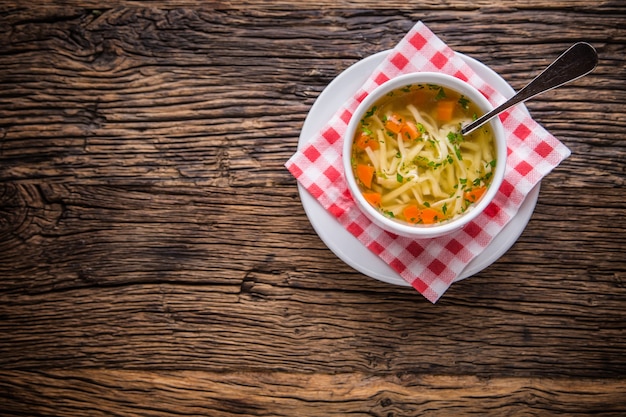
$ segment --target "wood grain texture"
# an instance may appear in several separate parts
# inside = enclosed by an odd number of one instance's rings
[[[572,416],[591,414],[601,416],[617,416],[626,404],[624,397],[626,386],[623,380],[603,379],[584,380],[574,384],[565,379],[506,378],[484,379],[473,377],[396,375],[383,377],[358,373],[327,375],[272,372],[264,373],[249,372],[211,373],[192,371],[170,371],[157,373],[122,370],[91,370],[84,372],[54,370],[33,372],[13,371],[1,372],[0,389],[5,387],[2,381],[12,379],[21,382],[10,386],[12,396],[5,404],[5,411],[21,411],[21,401],[14,401],[15,397],[22,396],[30,402],[29,413],[33,416],[46,415],[71,416],[86,412],[93,416],[110,415],[93,404],[109,404],[118,416],[169,416],[174,406],[178,415],[206,415],[221,417],[246,415],[257,416],[375,416],[422,415],[440,416],[461,415],[478,401],[482,404],[480,415],[490,416],[545,415],[565,414]],[[56,398],[56,407],[50,407],[50,398]]]
[[[626,208],[623,195],[625,183],[626,8],[620,1],[514,2],[378,2],[369,1],[259,2],[164,1],[103,6],[101,2],[43,2],[35,8],[11,1],[0,4],[0,398],[6,415],[325,415],[620,415],[626,411]],[[317,96],[338,74],[362,58],[392,47],[417,20],[422,20],[450,46],[489,65],[517,90],[576,40],[592,42],[601,56],[597,70],[583,79],[534,99],[527,105],[533,117],[571,148],[573,154],[543,180],[538,205],[521,238],[502,258],[476,276],[455,284],[435,306],[411,289],[394,287],[365,277],[340,261],[318,237],[304,213],[294,179],[283,166],[296,149],[301,126]]]

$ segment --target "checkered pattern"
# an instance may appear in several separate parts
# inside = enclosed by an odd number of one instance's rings
[[[449,235],[433,239],[416,240],[387,233],[375,225],[360,212],[347,189],[341,161],[342,142],[349,120],[360,102],[379,85],[401,74],[423,71],[443,72],[466,81],[482,92],[495,107],[506,99],[483,80],[460,58],[422,23],[418,22],[386,57],[356,94],[343,105],[310,143],[290,158],[285,165],[308,192],[364,245],[386,262],[404,279],[434,304],[470,261],[480,254],[517,212],[525,197],[538,182],[571,153],[569,149],[517,107],[500,115],[507,135],[508,157],[504,182],[491,205],[476,219],[461,230]]]

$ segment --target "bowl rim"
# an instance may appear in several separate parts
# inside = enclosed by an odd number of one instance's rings
[[[443,85],[463,94],[478,105],[481,110],[485,113],[495,108],[481,92],[464,80],[447,74],[435,72],[416,72],[397,76],[378,86],[361,101],[352,115],[344,135],[342,162],[349,191],[362,213],[378,226],[387,231],[398,235],[415,238],[433,238],[454,232],[462,228],[481,214],[484,210],[494,199],[503,181],[506,165],[507,150],[504,128],[498,117],[493,118],[490,122],[495,137],[497,162],[491,184],[482,198],[461,216],[453,220],[431,225],[411,225],[388,218],[366,201],[358,187],[351,164],[351,150],[355,132],[363,115],[376,101],[389,92],[407,85],[419,83]]]

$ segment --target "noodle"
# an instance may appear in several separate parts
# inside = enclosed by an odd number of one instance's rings
[[[479,200],[491,183],[496,153],[494,137],[489,124],[464,137],[460,132],[461,125],[481,115],[479,108],[465,97],[446,87],[429,84],[417,84],[393,91],[372,106],[361,121],[353,142],[351,160],[357,181],[362,193],[378,193],[380,198],[375,199],[381,212],[397,220],[417,224],[427,224],[451,220],[459,216]],[[374,171],[373,178],[359,178],[359,172],[371,172],[371,170],[357,170],[358,165],[370,165]],[[372,140],[360,144],[356,139],[363,134]]]

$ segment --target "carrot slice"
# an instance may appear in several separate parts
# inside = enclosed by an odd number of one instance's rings
[[[366,188],[371,188],[372,181],[375,170],[373,166],[362,164],[358,164],[356,168],[357,177],[363,184]]]
[[[451,100],[441,100],[437,102],[437,106],[436,110],[437,114],[437,120],[445,122],[452,120],[453,113],[455,105],[455,102]]]
[[[414,123],[408,121],[404,123],[403,122],[400,132],[403,136],[403,140],[405,141],[409,141],[413,140],[418,139],[421,135],[417,127]]]
[[[364,150],[369,147],[373,150],[377,150],[379,148],[379,144],[378,141],[373,138],[369,135],[364,132],[361,132],[357,138],[355,142],[356,146],[359,148]]]
[[[403,123],[401,117],[396,114],[390,114],[385,121],[385,128],[395,134],[399,133],[402,127]]]
[[[486,186],[482,186],[480,187],[476,187],[471,190],[464,193],[464,199],[469,201],[473,203],[477,201],[482,197],[486,190]]]
[[[403,209],[403,215],[405,219],[407,222],[415,224],[419,222],[421,218],[420,214],[420,209],[415,205],[409,205]]]
[[[364,198],[371,204],[376,207],[380,207],[381,203],[381,194],[377,192],[366,192],[364,193],[363,194]]]
[[[441,213],[436,210],[431,208],[425,208],[421,210],[421,219],[424,224],[432,224],[441,219],[442,219]]]

